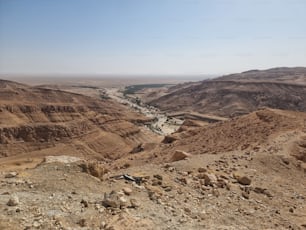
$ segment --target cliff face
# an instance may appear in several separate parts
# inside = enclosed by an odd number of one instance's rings
[[[139,115],[128,111],[123,107],[115,102],[110,100],[99,100],[81,95],[55,90],[33,88],[16,83],[5,81],[0,81],[0,156],[9,156],[46,149],[58,148],[61,144],[65,143],[65,147],[74,154],[78,154],[91,156],[99,158],[116,158],[127,153],[136,145],[154,137],[151,134],[144,132],[138,124],[147,121],[148,119]]]

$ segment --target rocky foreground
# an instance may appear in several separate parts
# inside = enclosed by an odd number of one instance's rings
[[[0,177],[0,229],[180,229],[306,229],[306,197],[305,170],[295,158],[252,151],[233,151],[226,154],[210,154],[173,158],[171,163],[156,165],[151,164],[108,172],[103,165],[93,161],[85,161],[79,158],[62,156],[54,157],[47,157],[44,162],[34,168],[16,172],[3,172]]]

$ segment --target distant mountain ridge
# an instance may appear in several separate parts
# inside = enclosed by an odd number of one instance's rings
[[[206,80],[194,83],[181,84],[171,88],[164,95],[149,102],[150,104],[158,107],[162,110],[169,112],[185,111],[202,113],[228,117],[235,116],[252,112],[260,108],[265,107],[297,111],[306,111],[306,68],[302,67],[294,68],[276,68],[265,70],[252,70],[237,74],[231,74],[210,80]]]
[[[292,68],[286,67],[280,67],[278,68],[274,68],[266,70],[251,70],[236,74],[233,74],[227,75],[217,78],[219,80],[230,80],[241,81],[239,80],[248,81],[276,81],[292,83],[299,83],[306,84],[306,68],[304,67],[296,67]]]

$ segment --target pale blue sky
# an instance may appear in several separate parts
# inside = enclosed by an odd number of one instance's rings
[[[306,66],[306,0],[300,0],[0,0],[0,73],[35,74],[152,74],[217,74],[243,71],[250,69],[260,69],[281,66]]]

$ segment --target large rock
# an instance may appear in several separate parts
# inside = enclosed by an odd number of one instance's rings
[[[237,179],[238,182],[243,185],[250,185],[251,183],[251,179],[249,177],[245,176],[239,176]]]
[[[104,197],[104,198],[102,202],[102,205],[107,208],[109,207],[114,208],[120,208],[120,198],[116,192],[114,191],[113,190],[110,194],[106,194],[105,192]]]
[[[17,176],[19,174],[16,172],[10,172],[6,174],[5,177],[6,178],[13,178]]]
[[[191,156],[192,155],[184,151],[176,150],[172,157],[171,158],[171,162],[178,161],[186,159],[186,158]]]
[[[103,180],[103,176],[107,173],[108,173],[108,170],[104,167],[105,166],[97,162],[92,161],[94,162],[86,162],[81,164],[80,166],[83,170],[85,172],[89,174],[102,180]]]
[[[208,186],[208,185],[212,186],[217,183],[217,176],[216,178],[215,174],[211,173],[204,173],[204,177],[205,185]]]
[[[173,143],[173,142],[177,140],[177,138],[172,136],[165,136],[162,142],[162,143],[167,144]]]

